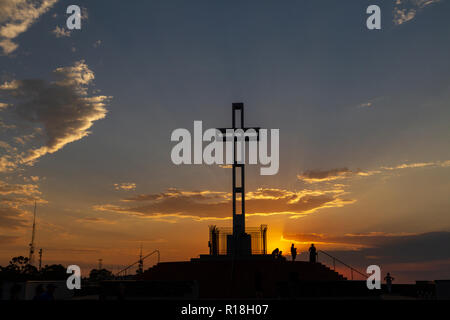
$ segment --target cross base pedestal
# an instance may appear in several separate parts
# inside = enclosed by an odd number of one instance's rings
[[[228,235],[227,238],[227,255],[240,256],[248,256],[252,254],[251,243],[251,237],[249,234],[245,233],[240,233],[242,234],[234,235]]]

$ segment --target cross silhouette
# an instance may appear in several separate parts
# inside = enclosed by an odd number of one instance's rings
[[[251,254],[251,243],[250,236],[245,233],[245,161],[237,161],[236,156],[237,152],[237,137],[233,135],[233,152],[232,175],[232,186],[233,196],[232,200],[233,208],[233,233],[232,238],[227,239],[227,248],[228,254],[233,254],[237,255],[246,254]],[[244,103],[232,103],[232,128],[217,128],[222,134],[221,138],[225,140],[229,138],[226,131],[240,129],[245,132],[252,129],[256,132],[256,140],[259,140],[259,127],[244,127]],[[237,205],[236,205],[238,196],[240,196],[241,202],[241,208],[240,213],[237,213]],[[236,121],[236,113],[240,110],[240,126],[237,128]],[[237,185],[237,170],[240,170],[240,186]],[[245,149],[245,141],[248,141],[248,137],[244,137],[244,143],[240,143]]]

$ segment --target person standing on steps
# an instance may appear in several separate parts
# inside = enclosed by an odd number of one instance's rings
[[[277,258],[279,254],[279,248],[277,248],[272,251],[272,256],[275,258]]]
[[[310,258],[310,263],[316,263],[317,252],[315,247],[314,244],[311,244],[311,247],[309,248]]]
[[[391,293],[392,289],[392,282],[394,279],[390,274],[389,272],[388,272],[385,278],[383,279],[385,279],[388,293]]]
[[[297,254],[297,248],[294,247],[294,244],[292,244],[291,247],[291,251],[292,261],[295,261]]]

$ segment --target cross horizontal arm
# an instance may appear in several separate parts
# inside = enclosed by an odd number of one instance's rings
[[[221,136],[217,136],[217,138],[221,138],[225,140],[227,140],[231,138],[231,136],[226,134],[228,133],[227,130],[233,130],[233,132],[236,130],[243,130],[245,134],[246,132],[247,134],[247,130],[254,130],[256,133],[256,141],[259,141],[260,133],[260,127],[250,127],[246,128],[217,128],[215,129],[221,132]],[[245,140],[248,141],[251,137],[252,136],[245,136]]]
[[[236,130],[240,129],[244,130],[244,132],[251,129],[255,130],[259,135],[259,132],[261,128],[259,127],[247,127],[249,128],[245,127],[247,128],[215,128],[218,130],[223,133],[226,133],[227,130]]]

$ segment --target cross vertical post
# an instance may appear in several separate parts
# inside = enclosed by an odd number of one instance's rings
[[[233,200],[233,235],[237,236],[241,235],[245,233],[245,163],[237,163],[237,137],[233,137],[233,162],[232,166]],[[233,103],[232,108],[232,126],[234,130],[239,129],[244,130],[244,107],[243,103]],[[237,127],[236,122],[236,115],[237,111],[240,111],[240,125],[241,126]],[[240,204],[241,208],[240,213],[237,213],[237,196],[240,195]],[[237,171],[238,167],[240,170],[240,186],[237,185]]]
[[[251,236],[245,232],[245,149],[245,142],[249,139],[245,134],[247,130],[253,130],[256,134],[256,140],[258,140],[260,128],[246,128],[244,125],[244,103],[232,103],[232,128],[222,128],[218,129],[222,134],[222,138],[228,141],[227,130],[233,130],[232,143],[233,156],[232,161],[232,198],[233,220],[233,234],[227,237],[227,254],[237,256],[251,255]],[[239,145],[242,149],[240,151],[241,158],[237,161],[237,153],[238,138],[239,140]],[[237,112],[240,112],[240,121],[239,126],[237,123]],[[240,195],[240,213],[238,213],[238,207],[237,202]],[[236,130],[241,131],[241,136],[237,138]],[[238,176],[240,179],[240,184],[238,184]]]

